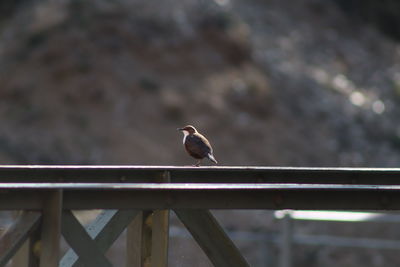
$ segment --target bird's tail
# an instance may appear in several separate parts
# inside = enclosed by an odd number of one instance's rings
[[[215,164],[219,163],[217,161],[212,154],[209,153],[207,156],[209,160],[215,163]]]

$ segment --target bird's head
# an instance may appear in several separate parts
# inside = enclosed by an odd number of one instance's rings
[[[197,131],[193,126],[189,125],[186,126],[182,128],[179,128],[176,130],[181,131],[185,134],[185,133],[191,135],[197,132]]]

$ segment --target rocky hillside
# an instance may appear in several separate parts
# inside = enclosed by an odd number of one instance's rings
[[[398,42],[382,32],[379,28],[342,11],[334,1],[312,0],[285,1],[273,0],[158,1],[100,0],[87,2],[76,0],[52,1],[31,1],[0,5],[1,22],[0,51],[0,159],[3,164],[115,164],[188,165],[194,163],[183,151],[178,127],[190,123],[206,134],[213,144],[216,158],[223,165],[339,166],[398,167],[400,160],[400,127],[398,122],[400,113],[400,48]],[[366,256],[374,257],[367,251],[361,251],[358,257],[336,257],[338,251],[327,249],[323,257],[315,251],[300,253],[302,266],[379,266],[373,262],[383,262],[381,266],[398,266],[399,262],[394,255],[365,262]],[[279,229],[272,216],[253,212],[250,218],[237,212],[243,219],[232,221],[221,218],[231,229],[241,228],[274,231]],[[311,228],[306,224],[303,231]]]
[[[142,1],[96,1],[95,5],[72,0],[56,2],[37,1],[18,8],[2,24],[0,69],[1,101],[0,157],[3,163],[86,164],[189,164],[193,163],[183,153],[176,127],[190,123],[207,133],[215,147],[216,155],[223,165],[369,166],[397,166],[399,161],[398,90],[400,82],[398,61],[399,51],[397,44],[373,28],[356,22],[342,13],[333,3],[327,1],[305,0],[290,4],[279,1],[199,1],[164,1],[153,6]]]

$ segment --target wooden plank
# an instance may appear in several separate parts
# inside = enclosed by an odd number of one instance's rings
[[[105,210],[101,212],[91,224],[85,227],[86,230],[90,237],[93,239],[103,230],[110,221],[116,214],[118,210]],[[80,266],[81,264],[77,263],[79,258],[72,248],[70,248],[65,254],[62,258],[60,262],[60,267],[68,267],[76,265],[76,266]]]
[[[13,267],[28,267],[29,264],[30,252],[31,254],[30,250],[31,250],[29,238],[28,238],[14,255],[11,261]]]
[[[369,191],[374,191],[389,192],[400,191],[400,185],[382,185],[360,184],[346,185],[348,184],[320,184],[278,183],[246,183],[230,184],[220,183],[216,184],[210,183],[155,183],[150,182],[146,183],[0,183],[0,189],[6,192],[0,192],[5,195],[10,191],[19,191],[32,192],[32,190],[43,192],[57,190],[63,190],[72,192],[77,191],[126,191],[140,192],[151,191],[155,192],[160,191],[181,192],[190,191],[194,192],[199,191],[235,191],[239,192],[248,191],[263,191],[268,192],[280,190],[281,191]]]
[[[33,231],[25,242],[14,256],[12,259],[12,267],[39,267],[40,263],[40,248],[41,244],[40,240],[41,236],[41,223],[39,222],[38,226],[35,226]]]
[[[221,267],[238,267],[249,266],[247,262],[216,220],[209,210],[174,210],[178,217],[186,227],[213,264],[214,266]]]
[[[104,253],[107,251],[120,235],[138,214],[141,211],[137,210],[119,210],[111,219],[107,225],[103,229],[94,239],[98,246],[100,250]]]
[[[40,222],[39,226],[35,228],[31,235],[30,234],[29,242],[29,246],[30,248],[28,256],[29,256],[29,261],[28,266],[31,267],[39,267],[40,265],[40,259],[41,239],[41,226],[42,222]]]
[[[61,226],[62,204],[62,190],[56,190],[58,191],[48,192],[48,194],[43,209],[43,219],[41,228],[41,239],[40,262],[40,267],[58,267],[58,264],[60,256],[60,248]]]
[[[275,210],[286,209],[309,210],[400,210],[400,190],[382,190],[378,189],[358,190],[325,189],[319,188],[313,190],[306,189],[290,190],[285,189],[267,190],[255,190],[251,189],[235,190],[228,189],[208,190],[187,190],[183,189],[173,190],[145,190],[141,191],[119,190],[84,190],[79,188],[73,191],[64,191],[64,198],[63,205],[64,209],[147,209],[151,210],[162,209],[268,209]],[[7,194],[0,191],[0,210],[12,210],[21,209],[40,210],[42,206],[42,200],[37,198],[37,191],[19,190],[8,190]]]
[[[152,211],[141,211],[127,228],[127,250],[126,267],[150,267],[151,262],[152,230]]]
[[[62,220],[62,233],[64,237],[67,242],[71,247],[78,255],[82,261],[85,267],[111,267],[112,265],[97,246],[93,239],[89,235],[83,227],[75,217],[70,210],[64,210]]]
[[[31,233],[32,233],[39,223],[41,216],[40,212],[31,211],[27,211],[22,213],[20,217],[17,220],[0,238],[0,266],[5,266],[5,265],[28,238]]]
[[[286,183],[290,182],[307,183],[311,184],[315,183],[362,184],[400,184],[400,168],[310,168],[239,166],[214,166],[210,167],[206,166],[200,167],[174,166],[36,166],[30,165],[4,166],[0,167],[0,182],[52,182],[56,181],[75,182],[130,182],[147,182],[149,181],[164,171],[169,171],[171,175],[171,182],[230,183],[256,183],[260,182],[279,183]]]
[[[169,210],[153,210],[152,231],[152,240],[151,263],[151,267],[166,267],[168,264],[168,252],[169,230]],[[156,180],[156,182],[165,183],[170,183],[170,172],[165,170]]]
[[[142,235],[143,217],[143,213],[144,212],[140,211],[133,221],[128,225],[127,230],[127,236],[126,251],[127,249],[126,258],[126,267],[141,267],[142,261],[141,257],[142,253],[141,247],[142,241]]]
[[[312,184],[290,183],[257,183],[240,183],[234,184],[216,183],[155,183],[151,182],[143,183],[58,183],[0,183],[0,189],[5,191],[0,194],[5,195],[10,191],[19,191],[32,192],[32,190],[44,192],[59,190],[63,190],[72,192],[77,191],[129,191],[136,192],[155,191],[153,192],[162,191],[179,192],[190,191],[194,192],[199,191],[236,191],[240,192],[247,191],[262,191],[269,192],[278,190],[283,191],[371,191],[376,191],[387,192],[400,191],[400,185],[386,185],[356,184],[351,185],[343,184]]]
[[[166,189],[120,190],[113,189],[103,190],[88,190],[77,188],[73,190],[64,191],[63,209],[144,209],[148,210],[167,209],[269,209],[274,210],[287,209],[310,210],[400,210],[400,190],[387,185],[383,190],[378,186],[359,189],[355,186],[350,189],[325,187],[309,185],[305,188],[301,187],[289,189],[285,187],[272,189],[262,189],[246,188],[238,189],[226,188],[193,190],[184,188]],[[0,210],[25,209],[40,210],[42,206],[42,200],[37,198],[38,190],[9,190],[5,192],[0,190]]]
[[[65,206],[77,209],[103,208],[136,209],[236,209],[269,209],[273,210],[286,209],[313,210],[400,210],[400,191],[362,190],[324,190],[320,189],[312,190],[288,190],[284,189],[268,190],[245,190],[203,190],[195,191],[191,190],[139,191],[132,192],[128,191],[105,191],[99,192],[85,191],[85,195],[80,192],[67,192],[65,198]]]
[[[152,237],[151,267],[166,267],[168,264],[168,252],[169,230],[169,210],[156,210],[153,214]]]
[[[86,230],[91,238],[95,241],[100,251],[104,253],[106,252],[134,218],[138,213],[140,211],[134,210],[104,210],[93,222],[86,227]],[[78,257],[74,251],[71,249],[69,249],[60,262],[60,267],[67,267],[72,266],[74,267],[83,266],[82,261],[78,259]]]

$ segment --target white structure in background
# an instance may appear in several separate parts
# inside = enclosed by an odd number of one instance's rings
[[[318,235],[314,236],[300,235],[294,235],[293,230],[293,224],[294,220],[330,221],[335,222],[377,222],[396,223],[400,222],[400,215],[382,213],[360,212],[334,211],[303,211],[281,210],[274,213],[276,219],[282,219],[281,251],[280,256],[280,267],[292,267],[292,245],[294,242],[303,244],[318,245],[325,244],[323,245],[339,246],[360,247],[380,249],[400,249],[400,241],[388,240],[364,238],[353,238],[329,236]]]

